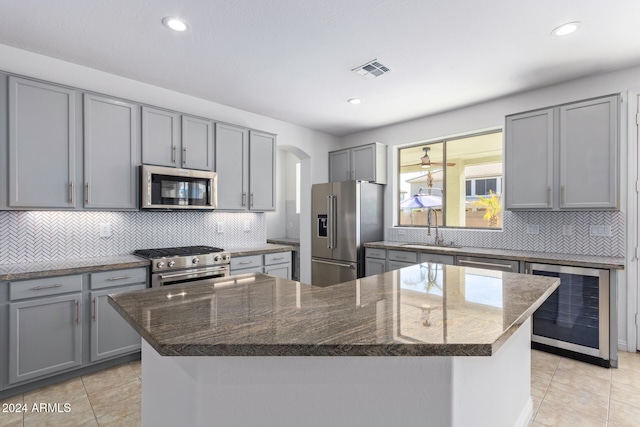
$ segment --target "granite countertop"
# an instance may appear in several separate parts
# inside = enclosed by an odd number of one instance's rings
[[[491,356],[560,284],[557,278],[516,274],[437,264],[422,264],[327,287],[317,287],[261,274],[249,274],[218,279],[199,284],[195,283],[110,295],[109,302],[142,336],[160,355],[177,356]]]
[[[298,247],[300,246],[300,239],[298,238],[290,238],[284,237],[282,238],[269,238],[267,239],[267,243],[277,244],[290,245]]]
[[[421,252],[456,255],[469,256],[492,257],[511,260],[557,264],[572,266],[611,269],[624,269],[624,258],[581,255],[532,251],[525,251],[501,249],[466,247],[459,248],[434,246],[422,247],[426,243],[414,243],[391,241],[381,241],[365,243],[364,247],[398,250],[414,252]]]
[[[139,267],[145,267],[149,266],[149,261],[133,255],[120,255],[95,258],[62,260],[9,264],[0,265],[0,281],[20,280],[36,278],[77,274],[88,272],[130,268]]]
[[[245,247],[234,247],[226,248],[227,251],[230,252],[232,258],[235,257],[272,253],[288,251],[294,251],[296,248],[290,245],[282,244],[276,244],[266,243],[261,245]]]

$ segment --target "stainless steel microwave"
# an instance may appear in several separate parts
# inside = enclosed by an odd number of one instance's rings
[[[141,209],[215,209],[217,205],[217,173],[206,171],[147,165],[141,165]]]

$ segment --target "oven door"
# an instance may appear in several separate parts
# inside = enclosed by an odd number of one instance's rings
[[[226,277],[230,275],[230,270],[228,265],[216,266],[185,270],[162,273],[156,273],[152,275],[151,286],[156,287],[179,284],[206,279],[210,279],[222,277]]]

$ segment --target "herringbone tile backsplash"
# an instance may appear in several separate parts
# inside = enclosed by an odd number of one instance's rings
[[[207,245],[225,248],[244,247],[266,243],[266,221],[264,213],[190,212],[182,211],[160,212],[71,212],[49,211],[0,211],[0,264],[96,257],[125,254],[131,254],[135,249],[195,245]],[[99,227],[101,223],[111,223],[112,234],[111,238],[100,238]],[[217,233],[217,222],[224,222],[224,233]],[[245,222],[249,225],[250,231],[244,231]]]
[[[603,211],[573,212],[524,212],[504,211],[503,216],[503,230],[467,230],[445,229],[439,231],[447,243],[452,241],[457,245],[464,246],[506,249],[601,256],[624,257],[625,247],[625,236],[624,217],[621,212]],[[394,227],[387,229],[385,240],[409,242],[434,242],[435,233],[432,228],[431,236],[427,236],[427,228]],[[590,225],[611,225],[611,236],[607,237],[590,235]],[[536,235],[527,234],[528,224],[540,226],[540,233]],[[561,235],[564,224],[573,226],[573,234],[568,236]]]

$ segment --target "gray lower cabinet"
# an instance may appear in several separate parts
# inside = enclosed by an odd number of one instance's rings
[[[137,169],[140,148],[139,135],[140,114],[138,105],[128,103],[95,95],[84,94],[84,207],[92,209],[137,209],[138,193]]]
[[[386,270],[386,260],[384,259],[368,258],[368,256],[365,260],[365,276],[375,275],[384,273]]]
[[[89,292],[92,307],[90,337],[90,361],[94,362],[139,350],[141,347],[141,340],[140,336],[108,302],[108,296],[110,293],[134,291],[146,288],[146,284],[140,284]]]
[[[9,385],[52,374],[78,366],[82,365],[82,328],[81,309],[82,293],[74,293],[67,295],[41,298],[22,302],[13,302],[9,304]]]
[[[264,273],[270,275],[281,278],[287,279],[291,279],[291,263],[283,265],[264,266]]]
[[[411,266],[416,265],[416,263],[414,262],[409,262],[395,261],[389,260],[387,263],[387,271],[391,271]]]
[[[11,76],[9,80],[8,93],[8,167],[9,175],[8,206],[18,208],[74,208],[77,204],[77,197],[75,193],[78,186],[76,175],[76,137],[78,93],[72,89]]]
[[[455,257],[452,255],[443,254],[425,253],[419,253],[419,259],[420,263],[437,263],[449,265],[455,265]]]
[[[262,273],[286,279],[291,279],[292,273],[291,252],[287,251],[285,252],[252,255],[241,257],[232,257],[230,265],[230,274],[234,275],[250,273]]]

